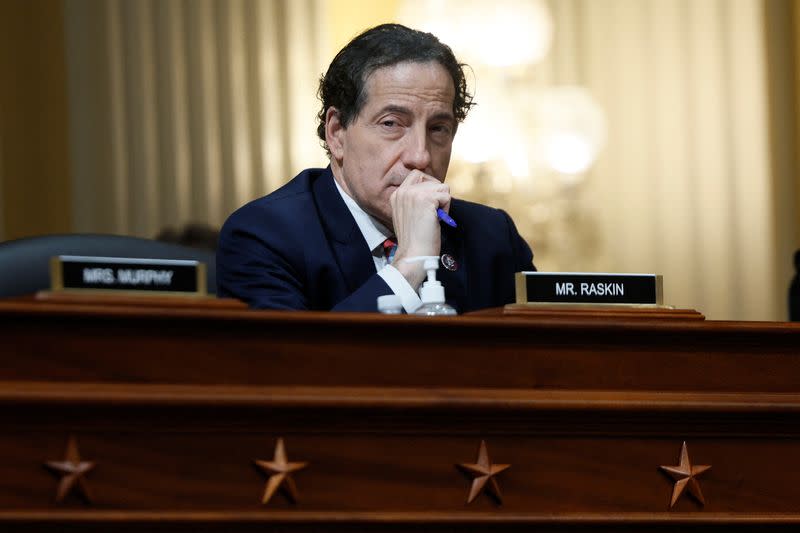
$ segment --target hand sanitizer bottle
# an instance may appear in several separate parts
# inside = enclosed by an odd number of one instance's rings
[[[436,278],[436,271],[439,265],[439,257],[435,256],[420,256],[406,259],[406,262],[424,262],[424,268],[427,272],[427,281],[425,281],[420,289],[420,297],[422,301],[422,306],[413,313],[419,316],[452,316],[457,315],[456,310],[445,302],[445,295],[443,286]]]

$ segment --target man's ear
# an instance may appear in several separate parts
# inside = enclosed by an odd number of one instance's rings
[[[332,106],[326,110],[325,128],[326,142],[332,157],[339,161],[343,158],[344,148],[344,136],[345,128],[341,123],[339,110]]]

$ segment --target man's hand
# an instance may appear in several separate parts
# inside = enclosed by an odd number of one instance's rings
[[[411,286],[416,290],[425,278],[425,273],[422,263],[408,264],[403,259],[416,256],[438,256],[441,248],[441,236],[437,212],[437,207],[449,212],[451,197],[448,185],[418,170],[413,170],[391,196],[393,226],[398,243],[398,247],[394,257],[393,264],[408,281]]]

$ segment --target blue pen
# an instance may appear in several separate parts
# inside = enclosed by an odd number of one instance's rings
[[[439,219],[450,226],[456,228],[457,224],[453,218],[449,216],[449,214],[442,209],[437,207],[437,214]]]

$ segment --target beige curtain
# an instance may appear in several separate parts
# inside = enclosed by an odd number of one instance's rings
[[[508,209],[536,252],[536,264],[543,270],[658,273],[664,276],[666,304],[697,309],[713,319],[778,320],[786,318],[786,296],[793,229],[780,221],[791,220],[780,193],[792,173],[773,171],[770,149],[770,106],[764,0],[546,0],[553,18],[554,38],[550,52],[540,64],[501,72],[475,68],[476,97],[483,109],[500,117],[513,101],[515,116],[528,117],[517,133],[530,156],[535,150],[536,115],[530,111],[539,103],[543,87],[576,85],[587,88],[603,109],[608,123],[608,139],[599,159],[577,186],[541,172],[523,180],[512,179],[500,165],[476,170],[456,160],[449,177],[454,189],[468,198]],[[408,11],[425,25],[441,3],[437,0],[402,0]],[[494,8],[490,3],[472,2],[463,9],[487,10],[486,21]],[[489,127],[482,132],[488,145],[496,133]],[[794,72],[790,57],[784,68]],[[772,0],[771,8],[784,0]]]
[[[768,139],[768,105],[763,3],[758,0],[550,0],[556,28],[554,47],[543,69],[548,82],[587,85],[604,108],[609,122],[609,143],[583,186],[580,210],[596,219],[596,245],[579,268],[615,272],[636,271],[663,273],[667,304],[698,309],[713,319],[785,320],[785,285],[775,248],[783,230],[774,223]]]
[[[315,84],[325,62],[322,50],[326,39],[317,0],[71,0],[66,2],[67,54],[70,96],[74,229],[83,232],[94,231],[153,236],[163,227],[197,221],[219,226],[232,210],[253,198],[272,190],[305,167],[326,162],[315,136]]]

